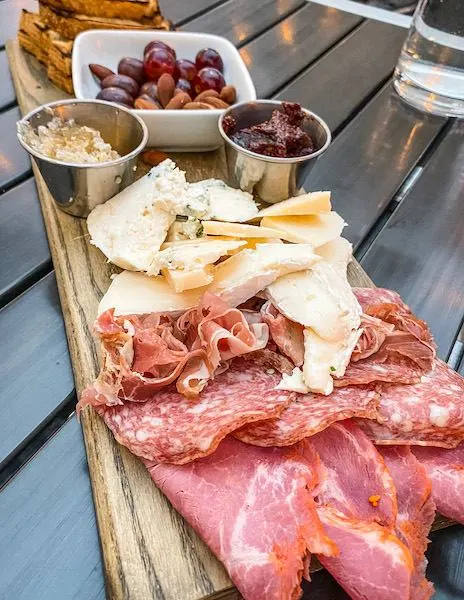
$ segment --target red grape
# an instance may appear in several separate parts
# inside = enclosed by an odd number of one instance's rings
[[[145,46],[144,51],[144,56],[151,50],[154,48],[162,48],[170,53],[174,56],[174,59],[176,59],[176,51],[171,47],[167,44],[161,41],[155,40],[150,42]]]
[[[192,87],[191,82],[186,79],[181,78],[177,80],[176,86],[176,90],[180,90],[187,93],[188,94],[192,97],[193,92],[193,88]]]
[[[223,76],[216,68],[207,67],[200,70],[194,78],[192,82],[195,96],[206,90],[212,89],[220,93],[225,84],[225,81]]]
[[[185,79],[191,81],[197,73],[197,70],[194,63],[189,60],[185,59],[177,59],[174,73],[174,77],[176,81],[179,79]]]
[[[148,80],[154,81],[156,82],[162,74],[167,73],[173,76],[175,65],[175,60],[172,54],[163,48],[156,47],[151,49],[144,57],[144,72]]]
[[[205,48],[197,53],[195,61],[196,67],[198,71],[206,67],[211,67],[216,69],[222,73],[224,68],[222,59],[219,53],[215,50],[211,48]]]

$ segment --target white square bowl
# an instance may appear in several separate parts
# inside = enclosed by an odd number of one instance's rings
[[[250,75],[237,49],[225,38],[209,34],[180,32],[114,30],[89,30],[78,35],[74,43],[72,59],[72,77],[76,97],[80,99],[94,99],[101,89],[88,66],[91,63],[101,64],[116,72],[119,61],[126,56],[142,59],[144,47],[152,40],[163,41],[175,49],[178,57],[194,60],[198,51],[206,47],[214,48],[222,56],[224,64],[224,76],[227,84],[234,85],[237,91],[237,101],[247,101],[256,99],[256,92]],[[218,128],[218,117],[224,111],[215,109],[208,110],[133,110],[143,119],[149,131],[148,146],[171,151],[201,151],[215,149],[223,143]]]

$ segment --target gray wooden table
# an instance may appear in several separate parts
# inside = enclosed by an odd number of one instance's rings
[[[437,340],[440,356],[463,373],[464,261],[464,193],[463,189],[464,123],[421,114],[403,104],[391,89],[390,78],[406,30],[300,0],[164,0],[164,14],[184,30],[222,34],[238,46],[254,80],[259,96],[299,101],[328,120],[335,139],[312,173],[308,189],[332,189],[335,208],[350,222],[345,234],[354,243],[359,261],[378,285],[395,288],[420,316],[428,321]],[[15,123],[19,116],[3,44],[15,35],[20,7],[34,7],[34,1],[0,0],[0,384],[0,565],[0,598],[7,600],[96,600],[104,597],[104,585],[96,524],[81,432],[74,415],[76,397],[55,279],[28,157],[16,142]],[[464,598],[464,528],[457,526],[431,536],[429,575],[436,584],[438,600]],[[327,573],[318,573],[306,588],[305,598],[332,600],[347,597]]]

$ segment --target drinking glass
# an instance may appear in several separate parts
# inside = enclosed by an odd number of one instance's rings
[[[407,38],[403,46],[394,74],[394,86],[401,97],[414,106],[424,111],[445,116],[464,117],[464,0],[419,0],[415,11]]]

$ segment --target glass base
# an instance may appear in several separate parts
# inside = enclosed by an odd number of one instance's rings
[[[459,99],[449,97],[434,93],[419,86],[399,72],[395,71],[393,82],[395,88],[400,97],[413,106],[424,112],[442,116],[464,118],[464,101]]]

